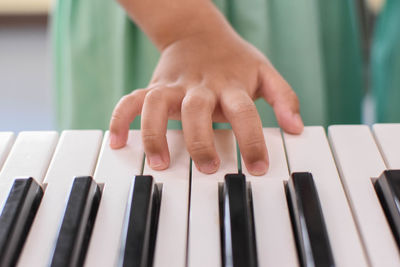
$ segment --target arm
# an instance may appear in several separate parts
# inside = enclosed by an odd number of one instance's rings
[[[227,31],[234,35],[234,31],[230,26],[223,16],[216,8],[210,0],[119,0],[120,3],[135,22],[147,35],[157,47],[161,51],[169,45],[176,41],[201,33],[209,32],[215,34]]]

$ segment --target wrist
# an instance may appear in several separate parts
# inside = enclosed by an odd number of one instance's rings
[[[205,36],[210,38],[227,36],[235,33],[225,18],[214,5],[211,1],[196,1],[196,4],[192,3],[191,5],[183,5],[172,12],[166,11],[163,15],[158,17],[145,25],[142,28],[161,52],[170,45],[176,42],[196,36]],[[187,1],[191,3],[195,1]]]

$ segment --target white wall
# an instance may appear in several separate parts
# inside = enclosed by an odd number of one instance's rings
[[[3,23],[0,27],[0,131],[44,130],[54,129],[54,114],[52,106],[52,101],[50,76],[50,58],[51,52],[46,25],[37,23],[33,25],[26,24],[8,25]]]

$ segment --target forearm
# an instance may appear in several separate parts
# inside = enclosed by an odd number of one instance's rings
[[[227,21],[210,0],[118,0],[130,16],[135,22],[149,37],[161,52],[167,46],[177,40],[183,39],[191,35],[205,33],[214,35],[220,35],[227,32],[235,33],[234,32]]]

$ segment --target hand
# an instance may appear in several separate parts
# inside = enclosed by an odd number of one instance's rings
[[[251,174],[263,175],[268,169],[268,155],[262,131],[262,124],[253,101],[262,96],[273,108],[279,125],[288,133],[298,134],[302,132],[303,125],[299,112],[299,103],[296,95],[289,85],[259,51],[230,30],[212,32],[200,32],[175,41],[164,47],[157,67],[148,88],[135,90],[121,99],[115,108],[110,124],[111,140],[109,145],[113,148],[122,148],[126,143],[130,124],[136,116],[142,114],[141,130],[144,148],[149,164],[153,169],[160,170],[167,168],[170,161],[166,136],[167,119],[181,119],[185,142],[188,150],[197,168],[204,173],[214,173],[218,168],[220,163],[213,141],[212,122],[230,122],[238,142],[245,164]]]

